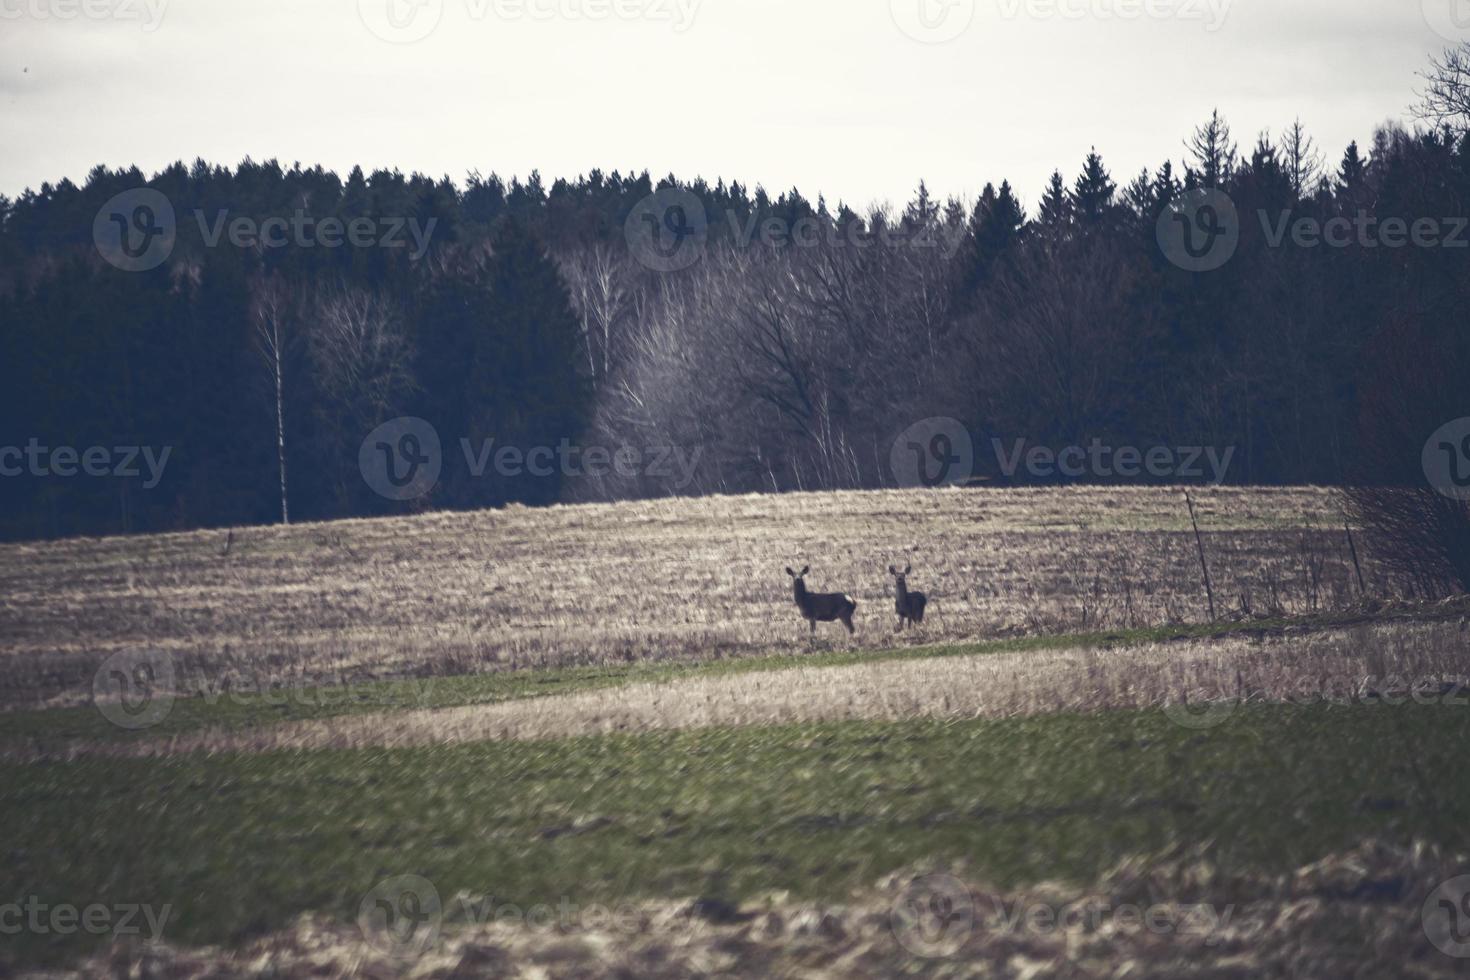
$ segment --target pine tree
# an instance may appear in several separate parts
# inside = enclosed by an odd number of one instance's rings
[[[1087,156],[1082,174],[1075,180],[1073,194],[1073,206],[1078,222],[1085,227],[1094,228],[1106,224],[1112,216],[1116,187],[1094,147]]]
[[[507,220],[492,241],[492,254],[483,283],[488,287],[487,320],[474,364],[477,377],[492,381],[493,388],[473,392],[479,403],[474,414],[489,418],[496,432],[502,432],[528,446],[557,446],[562,439],[575,439],[586,425],[591,406],[589,386],[577,369],[581,326],[560,273],[539,242],[520,221]],[[560,475],[545,478],[530,477],[511,492],[511,498],[530,503],[552,503],[560,497]]]
[[[1166,160],[1156,173],[1154,180],[1153,198],[1157,207],[1162,208],[1170,204],[1181,192],[1180,184],[1175,176],[1171,162]]]
[[[1273,212],[1294,205],[1297,200],[1290,173],[1280,160],[1277,149],[1266,134],[1262,134],[1252,152],[1249,160],[1236,174],[1237,193],[1243,196],[1243,203],[1256,208],[1265,208]]]
[[[971,215],[956,266],[955,289],[951,307],[955,313],[964,313],[970,309],[978,291],[990,277],[995,264],[1010,252],[1023,237],[1026,221],[1024,211],[1006,180],[998,193],[992,184],[986,185]]]
[[[1353,193],[1365,186],[1368,163],[1361,155],[1357,142],[1353,140],[1346,150],[1337,175],[1337,185],[1340,192]]]
[[[901,227],[911,235],[933,228],[940,213],[940,204],[932,199],[925,182],[921,180],[918,186],[915,197],[907,206],[903,215]]]
[[[1060,171],[1054,171],[1039,204],[1038,225],[1047,236],[1053,239],[1059,239],[1065,236],[1073,221],[1073,205]]]

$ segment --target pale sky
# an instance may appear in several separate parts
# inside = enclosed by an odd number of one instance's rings
[[[0,0],[0,194],[67,177],[80,183],[93,164],[138,165],[150,174],[177,158],[233,165],[245,157],[324,165],[343,174],[354,164],[463,179],[469,171],[573,177],[592,168],[725,178],[861,204],[905,201],[922,176],[937,194],[973,197],[986,182],[1009,178],[1032,208],[1050,171],[1059,166],[1070,181],[1094,143],[1120,185],[1141,167],[1183,157],[1183,138],[1218,105],[1244,150],[1262,128],[1278,132],[1299,115],[1334,167],[1349,139],[1367,142],[1376,123],[1405,118],[1428,58],[1457,38],[1452,13],[1466,0],[233,0]]]

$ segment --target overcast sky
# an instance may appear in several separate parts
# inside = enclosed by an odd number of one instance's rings
[[[93,164],[138,165],[150,173],[176,158],[234,164],[247,155],[346,170],[357,163],[462,179],[470,171],[571,177],[593,168],[727,178],[860,204],[905,200],[922,176],[937,193],[973,196],[986,182],[1009,178],[1032,207],[1049,172],[1059,166],[1070,180],[1094,143],[1120,185],[1142,166],[1183,157],[1182,139],[1218,105],[1244,148],[1265,127],[1277,132],[1299,115],[1333,164],[1351,138],[1366,142],[1380,121],[1405,118],[1426,59],[1455,37],[1450,0],[0,0],[0,194],[66,176],[80,182]]]

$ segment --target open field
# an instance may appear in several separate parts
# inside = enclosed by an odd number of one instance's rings
[[[943,872],[921,867],[894,874],[840,904],[771,896],[739,906],[710,902],[650,903],[627,907],[615,924],[599,914],[595,925],[532,927],[483,914],[504,909],[477,896],[456,895],[463,918],[410,966],[413,976],[629,977],[676,980],[698,975],[875,979],[915,974],[919,956],[950,959],[935,975],[963,977],[1108,976],[1125,963],[1129,976],[1175,980],[1182,977],[1373,976],[1460,977],[1453,960],[1423,945],[1416,906],[1433,897],[1435,886],[1455,869],[1440,855],[1422,848],[1398,849],[1369,843],[1283,875],[1230,874],[1199,854],[1123,861],[1088,889],[1052,882],[1016,891],[982,886],[962,867]],[[220,949],[122,949],[94,956],[82,969],[88,977],[145,971],[177,977],[256,977],[264,964],[284,976],[399,976],[406,971],[404,959],[371,943],[358,929],[326,916],[303,916],[288,928],[249,942],[238,953]],[[969,891],[971,904],[930,931],[908,929],[909,913],[957,888]]]
[[[683,900],[757,909],[773,893],[777,902],[874,903],[863,895],[891,872],[910,867],[959,868],[978,888],[1010,891],[1058,880],[1084,889],[1127,860],[1147,870],[1191,849],[1228,874],[1290,875],[1308,863],[1353,851],[1369,838],[1405,848],[1420,839],[1464,847],[1470,783],[1457,777],[1470,736],[1470,709],[1449,704],[1320,706],[1246,706],[1214,729],[1195,731],[1154,710],[993,720],[770,726],[525,742],[486,742],[412,749],[189,755],[161,760],[85,759],[65,764],[0,765],[0,802],[7,827],[7,893],[81,905],[98,898],[172,907],[164,937],[175,946],[239,945],[287,928],[308,912],[350,924],[375,882],[410,873],[431,882],[447,907],[458,894],[520,906]],[[1432,881],[1399,868],[1355,894],[1387,921],[1407,922]],[[88,937],[22,936],[8,947],[28,960],[85,949]],[[1400,933],[1381,952],[1435,961],[1424,937]],[[1336,963],[1352,952],[1393,973],[1357,936],[1347,948],[1339,937],[1328,945]],[[1280,930],[1308,910],[1278,893],[1270,918]],[[1205,874],[1193,882],[1195,901],[1234,901]],[[883,948],[891,961],[904,953],[889,935]],[[1318,903],[1334,898],[1326,882],[1313,892]],[[1440,874],[1454,863],[1446,855],[1430,862]],[[974,940],[982,959],[992,936]],[[950,961],[916,959],[937,971]],[[589,941],[574,927],[570,943]]]
[[[456,707],[328,714],[308,721],[180,728],[164,736],[129,739],[102,738],[28,741],[25,747],[0,745],[0,756],[42,758],[95,754],[150,756],[186,753],[412,746],[513,739],[524,740],[710,727],[754,726],[844,720],[973,719],[1163,707],[1178,714],[1182,723],[1208,727],[1243,704],[1431,701],[1470,708],[1470,633],[1463,619],[1324,630],[1266,639],[1239,636],[1186,642],[1064,647],[890,658],[875,653],[845,665],[789,665],[783,661],[745,660],[739,670],[693,670],[640,681],[628,673],[576,692],[514,697]],[[283,692],[307,702],[317,697],[331,704],[329,689]]]
[[[846,591],[859,599],[857,647],[888,645],[894,621],[888,563],[914,562],[913,587],[929,592],[935,603],[916,643],[1199,622],[1208,618],[1199,560],[1181,491],[1165,488],[851,493],[737,497],[485,512],[236,531],[227,555],[225,531],[0,547],[0,704],[63,702],[88,688],[99,663],[114,651],[147,648],[174,656],[181,683],[208,684],[238,674],[260,684],[360,682],[383,677],[452,676],[533,667],[692,660],[810,649],[782,567],[812,563],[811,588]],[[1243,595],[1254,614],[1297,614],[1335,607],[1356,597],[1357,586],[1335,497],[1324,490],[1195,490],[1220,613],[1238,612]],[[823,647],[850,643],[829,625],[818,634]]]
[[[1470,782],[1457,777],[1470,743],[1470,603],[1363,602],[1332,498],[1316,490],[1202,492],[1198,503],[1221,622],[1208,624],[1194,537],[1177,491],[851,493],[511,511],[240,531],[225,556],[223,532],[4,547],[0,727],[0,904],[130,902],[160,913],[160,942],[33,929],[0,936],[0,969],[72,962],[88,974],[397,976],[978,975],[1452,976],[1465,962],[1444,952],[1444,924],[1424,911],[1445,882],[1470,870]],[[434,893],[433,943],[413,950],[359,918],[385,884],[407,875]],[[783,565],[812,562],[814,587],[843,587],[861,600],[856,638],[827,625],[812,644],[791,602]],[[1173,925],[1158,931],[1102,918],[1049,930],[1008,917],[1015,907],[1081,903],[1151,908]],[[176,681],[145,724],[129,724],[140,690],[97,697],[97,665],[117,656]],[[886,564],[906,560],[941,612],[916,633],[893,634]],[[488,911],[557,906],[614,909],[623,919],[540,923]],[[1362,556],[1370,594],[1385,585]]]

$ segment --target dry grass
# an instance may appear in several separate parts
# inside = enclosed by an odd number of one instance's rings
[[[1200,853],[1126,861],[1090,888],[1049,884],[1010,894],[977,885],[961,866],[940,873],[922,867],[886,877],[877,887],[839,905],[797,904],[779,895],[737,906],[713,906],[687,901],[642,905],[616,928],[571,922],[571,928],[502,921],[444,929],[433,946],[414,958],[395,955],[366,940],[358,928],[318,916],[302,916],[292,928],[234,950],[120,946],[81,965],[81,976],[224,977],[334,977],[680,978],[693,976],[846,978],[933,977],[1229,977],[1463,977],[1463,964],[1432,946],[1420,910],[1438,885],[1464,868],[1430,849],[1368,844],[1279,876],[1229,873]],[[913,918],[913,909],[932,910],[934,897],[959,897],[948,918]],[[1044,917],[1017,920],[1017,913],[1056,909],[1064,925],[1050,926]]]
[[[351,681],[386,676],[452,675],[537,666],[712,657],[808,648],[804,625],[793,610],[783,565],[811,562],[813,588],[849,591],[861,601],[856,642],[823,628],[819,644],[887,644],[893,622],[887,563],[913,561],[913,586],[934,596],[933,612],[920,635],[926,642],[1203,620],[1207,612],[1194,541],[1177,489],[1079,489],[849,493],[734,497],[494,511],[237,531],[227,556],[224,531],[0,546],[0,705],[33,704],[88,688],[99,661],[121,648],[165,649],[176,656],[183,676],[253,675],[265,683],[329,676]],[[1340,605],[1357,590],[1332,494],[1316,489],[1248,490],[1222,488],[1196,492],[1221,614],[1247,600],[1254,612],[1303,612]]]
[[[1072,649],[914,659],[682,679],[478,706],[345,716],[244,730],[209,730],[138,742],[74,742],[65,747],[13,747],[4,754],[13,759],[102,753],[150,757],[200,751],[250,751],[446,744],[499,739],[533,739],[722,726],[765,725],[815,721],[1001,717],[1169,706],[1172,710],[1216,705],[1209,717],[1223,721],[1237,702],[1367,701],[1378,695],[1470,704],[1470,656],[1463,622],[1372,625],[1312,634],[1256,639],[1242,637],[1108,649]]]

